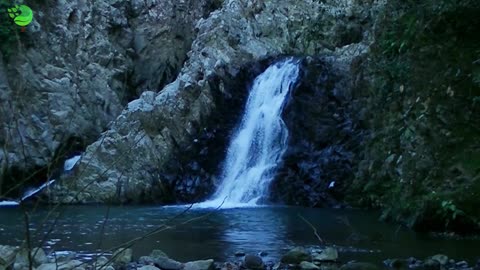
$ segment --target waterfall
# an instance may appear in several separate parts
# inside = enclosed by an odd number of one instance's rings
[[[269,184],[273,179],[276,167],[287,147],[288,131],[281,117],[284,102],[289,91],[297,79],[299,72],[297,61],[291,59],[287,59],[271,66],[254,80],[247,102],[242,119],[233,136],[227,151],[227,155],[221,175],[221,183],[211,200],[201,203],[196,207],[217,207],[228,208],[250,206],[255,206],[260,198],[267,195]]]

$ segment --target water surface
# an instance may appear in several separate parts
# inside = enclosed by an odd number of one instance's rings
[[[436,239],[394,226],[377,221],[378,213],[355,210],[333,209],[310,209],[291,207],[258,207],[248,208],[213,210],[209,209],[193,209],[170,224],[176,224],[208,214],[204,217],[187,224],[176,226],[138,242],[134,247],[134,256],[147,255],[153,249],[161,249],[173,258],[182,261],[211,258],[221,261],[226,260],[235,260],[234,253],[240,251],[257,254],[262,251],[267,252],[266,261],[279,259],[285,251],[294,246],[317,247],[321,245],[310,227],[298,215],[303,216],[316,227],[324,241],[339,248],[341,261],[347,261],[352,259],[380,263],[387,258],[405,258],[413,256],[421,259],[441,252],[455,259],[466,259],[472,262],[478,257],[479,240],[448,240]],[[53,216],[62,214],[55,222],[51,217],[49,223],[42,227],[41,222],[50,211],[45,206],[30,213],[32,238],[35,246],[40,245],[42,239],[47,235],[42,246],[51,251],[75,250],[84,256],[98,250],[111,248],[147,233],[183,211],[185,207],[147,207],[129,206],[121,207],[93,206],[65,206],[54,212]],[[2,208],[0,212],[0,244],[19,245],[24,239],[24,216],[19,208]],[[51,234],[46,233],[54,222]]]

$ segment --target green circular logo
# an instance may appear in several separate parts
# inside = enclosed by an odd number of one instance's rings
[[[23,27],[26,26],[32,22],[33,18],[33,11],[28,6],[24,5],[15,5],[14,7],[10,8],[7,9],[9,16],[14,20],[15,24],[16,24]]]

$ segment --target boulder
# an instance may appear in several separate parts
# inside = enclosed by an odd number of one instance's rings
[[[154,263],[154,259],[152,257],[148,256],[141,256],[138,261],[140,263],[138,264],[147,265],[153,265]]]
[[[48,262],[48,258],[42,248],[33,248],[31,252],[31,256],[33,261],[33,266],[36,267],[40,265]],[[18,269],[22,269],[26,266],[28,269],[29,263],[28,251],[26,248],[22,248],[16,255],[15,262],[15,268]]]
[[[281,258],[281,262],[283,263],[290,264],[298,264],[302,262],[303,261],[309,261],[311,258],[310,254],[303,248],[301,247],[297,247],[289,251]]]
[[[305,261],[302,261],[299,266],[303,270],[316,270],[321,268],[313,263]]]
[[[2,245],[0,245],[0,267],[5,267],[5,268],[11,265],[15,260],[16,255],[18,250],[18,247]]]
[[[114,252],[112,256],[113,258],[113,263],[116,265],[125,265],[131,262],[132,260],[132,258],[133,250],[129,248],[120,248]]]
[[[262,269],[264,268],[264,264],[262,258],[256,255],[248,254],[244,258],[242,266],[245,268],[250,269]]]
[[[153,249],[149,256],[150,257],[155,259],[156,258],[164,257],[168,258],[168,255],[164,252],[161,250],[155,249],[154,251]]]
[[[109,259],[104,256],[99,256],[101,257],[98,257],[94,265],[94,268],[106,267],[112,265],[112,262],[109,262]]]
[[[316,253],[312,255],[313,261],[320,261],[318,262],[327,261],[336,261],[338,258],[338,250],[332,247],[327,247],[319,253]]]
[[[449,261],[449,260],[448,256],[442,254],[438,254],[431,257],[432,260],[437,260],[440,264],[442,266],[446,265]]]
[[[210,260],[200,260],[196,261],[188,262],[184,264],[184,269],[182,270],[214,270],[215,268],[213,259],[208,259]]]
[[[183,268],[184,266],[184,264],[182,263],[166,257],[160,257],[156,258],[153,258],[154,265],[164,270],[179,270]]]

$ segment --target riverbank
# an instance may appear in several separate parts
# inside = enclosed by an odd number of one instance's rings
[[[440,270],[446,269],[451,270],[480,270],[480,258],[473,264],[463,260],[454,260],[443,254],[438,254],[422,259],[412,257],[396,259],[387,259],[382,262],[343,261],[336,247],[327,247],[308,249],[301,247],[296,247],[283,254],[281,258],[275,261],[265,260],[266,252],[261,252],[257,254],[248,254],[242,251],[235,252],[235,260],[224,262],[216,261],[212,259],[206,259],[184,262],[177,261],[161,250],[155,249],[147,256],[134,257],[132,248],[120,248],[111,253],[107,252],[94,254],[88,259],[78,258],[76,252],[54,252],[47,254],[42,248],[33,248],[29,257],[27,249],[11,246],[0,246],[0,269],[24,270],[30,268],[40,270],[87,270],[94,269],[117,270],[212,270],[236,270],[241,269],[264,270],[296,269],[307,270],[354,270],[403,269]]]

